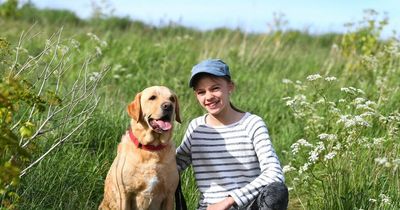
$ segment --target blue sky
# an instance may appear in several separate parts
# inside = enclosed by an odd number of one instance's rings
[[[379,17],[382,18],[384,12],[387,12],[390,24],[384,34],[391,34],[392,30],[400,29],[400,0],[306,0],[301,1],[297,0],[209,0],[98,0],[30,0],[36,5],[41,8],[61,8],[71,10],[81,17],[85,18],[90,16],[92,12],[92,2],[94,1],[98,5],[110,8],[105,12],[120,16],[128,16],[133,19],[140,20],[150,24],[157,25],[168,23],[170,21],[176,22],[182,25],[197,28],[202,30],[211,29],[218,27],[240,28],[248,32],[266,32],[270,29],[269,24],[271,24],[275,13],[284,15],[284,19],[288,21],[287,28],[298,29],[302,30],[307,29],[312,33],[322,33],[332,31],[337,32],[341,32],[345,31],[344,23],[363,20],[363,10],[368,9],[373,9],[379,12]]]

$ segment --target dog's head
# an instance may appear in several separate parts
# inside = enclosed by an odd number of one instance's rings
[[[169,88],[162,86],[153,86],[145,89],[141,92],[137,93],[134,100],[128,105],[127,110],[129,115],[136,124],[141,124],[141,128],[152,132],[152,136],[156,135],[154,134],[166,135],[170,137],[173,126],[173,121],[175,120],[180,123],[181,121],[179,111],[179,105],[177,96]]]

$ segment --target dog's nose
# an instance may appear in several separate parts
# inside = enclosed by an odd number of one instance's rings
[[[162,104],[161,107],[163,110],[168,111],[172,111],[173,107],[172,103],[166,102]]]

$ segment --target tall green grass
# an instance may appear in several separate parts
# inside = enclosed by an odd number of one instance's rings
[[[73,43],[78,47],[70,49],[71,57],[68,63],[77,68],[76,63],[82,56],[94,53],[99,57],[87,67],[92,74],[106,67],[111,68],[96,91],[101,99],[89,122],[75,135],[22,177],[21,184],[17,190],[21,198],[18,209],[96,209],[102,198],[104,179],[115,155],[117,145],[129,122],[125,107],[134,97],[136,93],[150,85],[166,85],[178,94],[183,124],[177,124],[174,137],[175,144],[179,145],[186,127],[191,119],[204,113],[196,101],[188,82],[191,67],[204,58],[221,58],[229,64],[236,87],[232,100],[236,107],[260,115],[267,123],[274,146],[286,171],[286,181],[290,189],[290,200],[289,209],[393,209],[400,208],[399,181],[399,101],[398,80],[400,73],[398,57],[400,52],[397,41],[381,42],[369,45],[361,43],[357,46],[348,43],[344,44],[345,36],[336,35],[314,36],[305,33],[291,32],[280,34],[245,34],[239,31],[221,30],[202,32],[174,26],[157,29],[149,27],[128,27],[116,28],[98,27],[88,24],[65,24],[62,34],[62,42]],[[39,23],[32,27],[23,47],[25,59],[40,52],[49,37],[60,29],[58,25]],[[368,100],[373,101],[373,115],[365,119],[371,126],[358,128],[348,127],[339,122],[341,114],[329,111],[339,109],[343,115],[355,116],[362,114],[356,106]],[[0,20],[0,24],[9,30],[0,33],[16,47],[21,32],[31,28],[32,23],[25,20]],[[190,209],[196,209],[198,196],[192,171],[188,170],[182,176],[184,193]],[[340,89],[348,87],[364,90],[362,95],[352,95]],[[48,139],[42,139],[37,146],[37,151],[47,149]],[[64,84],[72,83],[76,78],[78,71],[65,77]],[[320,134],[336,135],[329,141],[322,141]],[[347,36],[361,39],[363,35],[356,32],[349,32]],[[367,54],[356,49],[364,46],[369,47],[371,53]],[[336,151],[336,156],[325,161],[325,155]],[[298,152],[292,152],[296,144],[301,144]],[[325,81],[326,77],[336,77],[335,81]],[[311,154],[316,154],[318,159],[309,160]],[[325,149],[318,149],[321,141]],[[298,139],[306,139],[308,144],[303,142]]]

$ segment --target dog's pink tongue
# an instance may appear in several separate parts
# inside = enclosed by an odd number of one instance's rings
[[[154,120],[160,129],[165,130],[163,131],[170,130],[172,126],[170,122],[166,122],[161,120]]]

